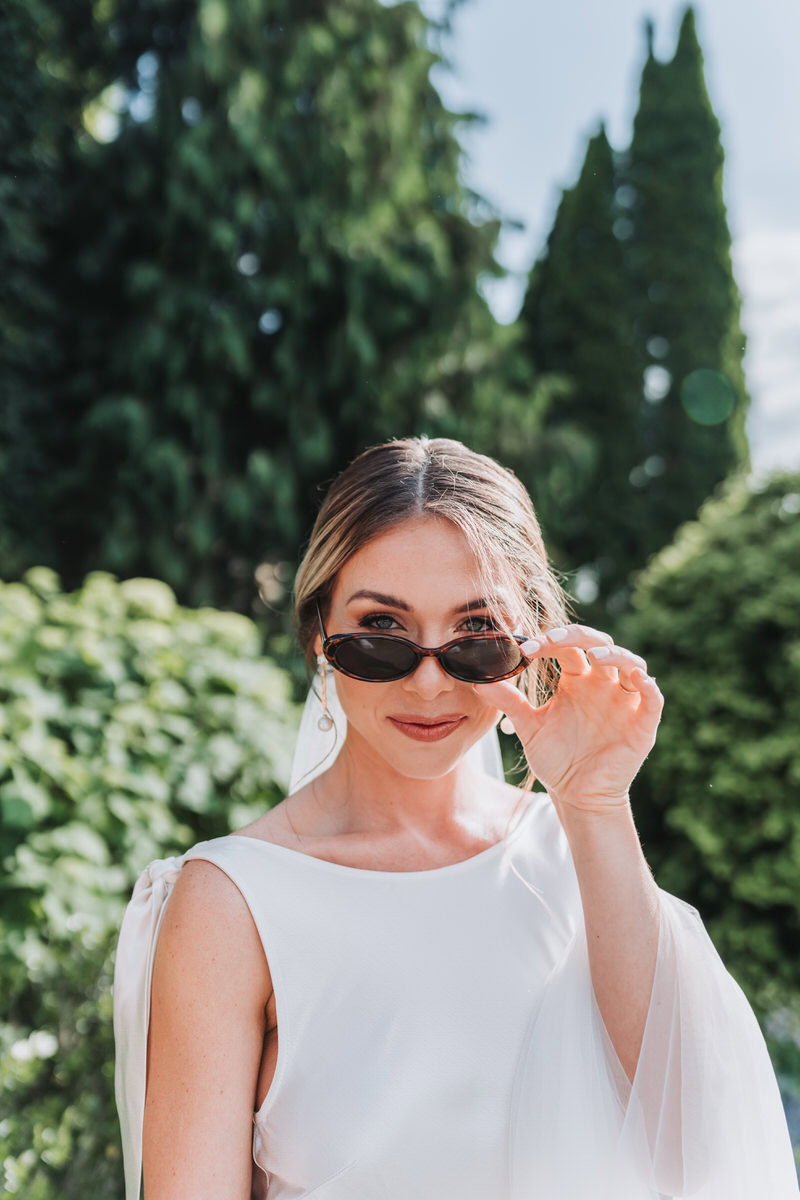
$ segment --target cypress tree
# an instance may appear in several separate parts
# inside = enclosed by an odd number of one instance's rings
[[[652,27],[648,28],[648,53],[643,72],[627,172],[631,195],[631,236],[627,244],[627,260],[632,292],[635,354],[644,382],[641,417],[644,458],[634,475],[650,535],[646,554],[665,544],[679,523],[693,516],[702,502],[733,469],[750,461],[744,427],[748,402],[742,368],[744,340],[739,324],[740,299],[732,273],[729,235],[722,189],[723,154],[719,126],[708,97],[692,7],[683,14],[675,55],[669,63],[657,62],[652,51]]]
[[[653,24],[647,23],[648,46],[630,150],[615,156],[601,133],[590,141],[578,184],[564,192],[544,254],[533,268],[520,317],[521,343],[536,370],[561,374],[565,384],[546,414],[544,444],[549,448],[552,470],[538,473],[531,486],[565,566],[577,572],[574,591],[585,603],[584,619],[609,627],[627,606],[633,576],[732,470],[749,462],[745,425],[747,400],[741,362],[745,342],[739,326],[740,301],[731,270],[730,240],[722,194],[723,157],[718,125],[707,94],[692,8],[683,17],[673,61],[661,64],[653,55]]]
[[[638,559],[640,536],[629,476],[640,456],[637,438],[638,376],[632,360],[627,287],[619,222],[625,222],[617,200],[620,183],[613,153],[603,127],[589,142],[578,182],[564,191],[544,254],[534,266],[520,315],[523,343],[538,371],[566,376],[570,390],[555,395],[544,421],[543,435],[550,463],[530,483],[548,533],[565,565],[578,570],[577,595],[585,601],[585,620],[605,620],[607,603]]]

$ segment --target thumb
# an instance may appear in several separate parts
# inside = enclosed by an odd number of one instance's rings
[[[496,681],[498,682],[472,685],[474,691],[487,705],[500,710],[509,718],[517,734],[523,742],[531,738],[538,727],[538,713],[517,687],[507,681]]]

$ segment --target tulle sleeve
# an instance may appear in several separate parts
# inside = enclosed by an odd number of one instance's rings
[[[800,1195],[790,1139],[777,1083],[761,1030],[745,996],[720,959],[696,909],[661,889],[657,961],[643,1041],[633,1083],[628,1080],[609,1038],[593,993],[583,917],[578,916],[571,941],[549,978],[526,1038],[516,1083],[511,1152],[514,1197],[525,1200],[661,1200],[688,1196],[696,1200],[796,1200]]]
[[[116,952],[113,989],[113,1019],[115,1046],[115,1094],[121,1133],[125,1184],[125,1200],[139,1200],[142,1174],[142,1137],[146,1076],[146,1059],[153,961],[158,932],[172,887],[180,872],[185,856],[152,861],[140,874],[123,917]]]

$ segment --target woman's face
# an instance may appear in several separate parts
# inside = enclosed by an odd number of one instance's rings
[[[437,647],[457,637],[495,628],[480,592],[478,563],[463,533],[448,520],[426,517],[410,520],[371,541],[347,561],[337,576],[325,625],[327,634],[387,632],[429,648]],[[400,773],[414,778],[438,778],[448,773],[475,742],[494,725],[500,714],[480,698],[480,689],[447,674],[435,658],[425,657],[413,673],[397,681],[377,683],[357,680],[335,672],[336,689],[348,722],[348,751],[373,759],[377,755]],[[507,597],[505,632],[516,632],[514,598]],[[314,652],[321,652],[321,640],[318,636]]]

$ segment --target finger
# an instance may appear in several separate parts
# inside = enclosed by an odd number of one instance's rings
[[[498,681],[491,683],[473,684],[473,691],[488,705],[503,712],[511,721],[516,731],[521,737],[530,735],[536,725],[537,711],[517,687],[507,681]]]
[[[604,644],[608,646],[613,646],[613,640],[610,635],[583,625],[575,624],[538,633],[537,637],[541,646],[538,656],[555,658],[564,674],[580,676],[588,673],[589,667],[584,651],[590,645]]]
[[[624,681],[624,685],[627,690],[631,690],[631,681],[632,673],[636,670],[641,670],[646,676],[647,670],[647,665],[644,659],[623,647],[613,646],[589,647],[586,652],[594,674],[615,681]]]
[[[546,631],[539,631],[536,636],[541,641],[548,639],[552,644],[565,645],[577,645],[583,647],[599,644],[613,645],[613,639],[610,634],[590,627],[578,624],[571,624],[566,626],[559,627]]]
[[[632,673],[632,681],[641,695],[640,709],[655,715],[660,713],[664,705],[664,698],[654,677],[650,676],[644,671],[637,668]]]
[[[574,675],[582,675],[588,672],[589,667],[583,650],[578,647],[563,645],[559,642],[553,644],[547,639],[547,635],[540,634],[537,640],[532,640],[523,644],[520,649],[530,658],[552,658],[556,660],[564,673]]]

